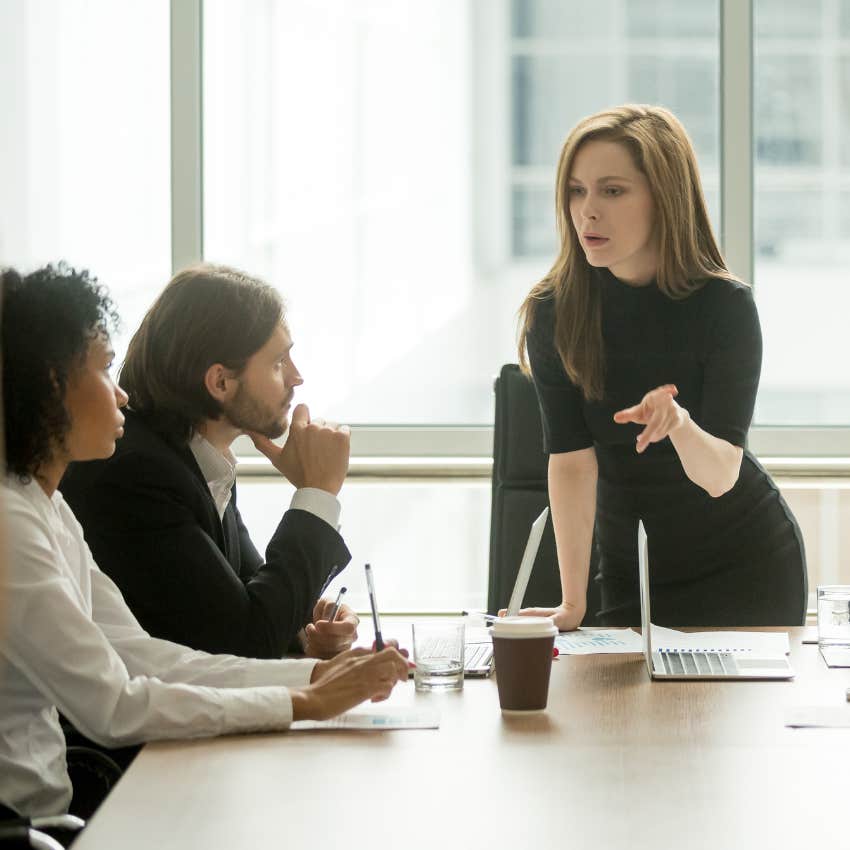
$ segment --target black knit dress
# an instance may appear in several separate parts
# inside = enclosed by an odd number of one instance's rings
[[[543,419],[545,451],[553,455],[594,446],[599,470],[595,534],[599,549],[602,608],[598,622],[607,625],[640,625],[637,566],[637,522],[642,518],[649,538],[651,600],[654,623],[672,626],[729,626],[802,625],[806,614],[807,580],[804,547],[798,524],[769,475],[745,447],[747,430],[751,421],[761,365],[761,335],[755,303],[748,286],[713,278],[686,299],[674,300],[663,294],[654,283],[644,287],[629,287],[604,268],[593,271],[593,282],[601,288],[605,376],[604,399],[589,403],[566,375],[554,345],[554,299],[539,303],[528,339],[528,352]],[[639,403],[647,392],[670,382],[680,390],[676,400],[705,432],[745,449],[739,479],[731,491],[716,499],[688,479],[669,438],[650,445],[639,455],[634,441],[644,426],[615,424],[613,412]]]

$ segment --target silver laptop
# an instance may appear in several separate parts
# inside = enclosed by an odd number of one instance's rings
[[[506,616],[518,616],[521,607],[543,534],[549,510],[547,505],[533,523],[531,529],[509,602],[506,611]]]
[[[650,604],[648,540],[642,520],[638,527],[639,572],[641,611],[641,627],[645,659],[651,679],[691,680],[696,679],[789,679],[794,677],[794,672],[786,657],[745,657],[731,652],[681,651],[653,650],[652,645]]]
[[[507,608],[507,616],[515,616],[521,607],[543,534],[549,511],[547,506],[533,523]],[[485,677],[491,674],[493,666],[493,650],[491,637],[481,629],[476,629],[481,638],[472,637],[468,628],[464,649],[464,677]]]

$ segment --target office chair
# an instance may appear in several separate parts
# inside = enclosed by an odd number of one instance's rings
[[[108,794],[123,774],[123,770],[114,759],[92,746],[68,745],[66,751],[66,758],[69,775],[74,791],[70,809],[83,820],[89,820]]]
[[[41,850],[62,850],[85,825],[87,819],[91,817],[123,772],[116,762],[104,753],[92,747],[73,745],[67,747],[66,756],[68,771],[74,791],[71,807],[80,816],[69,814],[33,818],[19,817],[0,820],[0,850],[11,850],[19,848],[37,848]]]
[[[63,844],[42,830],[58,831],[70,841],[71,837],[85,826],[85,821],[70,814],[61,815],[36,818],[20,818],[0,823],[0,850],[18,850],[18,848],[34,848],[38,850],[63,850]]]
[[[507,605],[533,521],[548,503],[547,480],[548,458],[542,447],[542,426],[536,394],[531,380],[522,373],[517,364],[505,364],[495,382],[495,410],[491,518],[488,611],[493,613]],[[523,602],[523,607],[556,605],[561,599],[560,581],[551,515],[548,520]],[[591,560],[586,613],[582,625],[594,625],[600,606],[599,588],[595,578],[598,571],[598,554],[594,543]]]

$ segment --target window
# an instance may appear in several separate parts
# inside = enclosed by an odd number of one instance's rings
[[[760,424],[799,425],[847,425],[850,421],[850,374],[846,344],[846,317],[850,301],[847,286],[847,267],[850,260],[850,158],[846,144],[850,106],[850,14],[847,3],[755,0],[755,284],[764,337],[764,363],[756,417]]]
[[[209,0],[204,4],[204,249],[206,257],[248,268],[276,284],[289,300],[297,361],[307,380],[301,396],[329,418],[360,424],[476,425],[492,423],[492,379],[503,362],[515,360],[515,314],[530,286],[545,273],[555,256],[554,179],[559,150],[568,131],[582,115],[625,101],[659,102],[673,108],[690,129],[698,149],[713,214],[718,214],[718,4],[587,2],[571,4],[568,16],[559,1],[377,0],[235,4]]]
[[[657,104],[669,107],[687,127],[696,148],[710,210],[716,226],[719,221],[719,48],[719,11],[717,3],[685,4],[670,2],[584,2],[571,4],[568,15],[559,0],[513,0],[511,21],[512,109],[513,144],[512,149],[513,253],[515,257],[540,257],[551,264],[558,248],[554,222],[554,177],[560,148],[570,129],[583,117],[606,107],[628,102]]]
[[[169,79],[168,2],[157,0],[143,4],[110,0],[8,0],[0,5],[0,95],[6,116],[13,116],[0,135],[0,255],[2,262],[26,270],[60,259],[91,270],[110,290],[124,322],[124,332],[115,342],[119,355],[128,333],[136,327],[153,294],[167,281],[170,271]]]
[[[330,585],[325,595],[333,597],[342,585],[348,587],[347,603],[359,611],[369,611],[363,563],[371,562],[376,578],[378,600],[382,610],[428,612],[479,609],[486,607],[490,504],[490,482],[486,480],[384,481],[349,480],[340,494],[342,531],[352,555],[352,562]],[[239,507],[253,540],[263,552],[291,498],[292,489],[277,476],[239,482]]]
[[[235,4],[211,0],[204,5],[204,56],[205,256],[247,268],[279,286],[289,303],[296,359],[307,382],[300,396],[327,417],[353,423],[489,422],[490,378],[512,353],[512,316],[521,294],[505,299],[474,266],[472,238],[473,93],[470,69],[472,37],[470,4],[453,0],[387,2],[383,0]]]
[[[186,84],[203,118],[200,143],[176,125],[173,145],[203,161],[203,201],[187,205],[207,259],[228,262],[265,277],[287,296],[298,361],[307,381],[300,396],[320,415],[356,424],[355,445],[364,455],[483,456],[489,452],[493,374],[515,355],[515,314],[529,287],[547,271],[555,255],[554,178],[562,139],[581,116],[626,101],[662,103],[679,115],[694,140],[713,222],[721,220],[721,128],[753,120],[754,195],[745,180],[739,192],[755,206],[754,281],[766,344],[756,423],[770,426],[752,440],[757,450],[771,454],[850,454],[842,429],[800,426],[850,426],[850,369],[844,368],[850,227],[850,3],[833,0],[746,0],[683,3],[677,0],[262,0],[239,4],[218,0],[6,0],[0,6],[0,97],[11,120],[0,140],[0,258],[23,269],[60,258],[91,268],[112,291],[126,326],[118,351],[170,274],[171,238],[183,221],[170,221],[169,32],[176,40],[175,81],[203,71],[203,98]],[[382,604],[389,608],[483,605],[489,489],[485,479],[471,481],[360,481],[346,488],[344,524],[356,558],[382,564]],[[834,538],[846,505],[827,485],[816,495],[796,496],[812,559],[836,576],[844,545]],[[719,32],[742,11],[753,10],[754,114],[720,95],[721,53],[738,57],[724,71],[727,96],[749,62],[749,39],[732,49]],[[257,476],[239,497],[259,543],[286,503],[286,493]],[[169,25],[169,10],[203,23],[201,53]],[[427,575],[442,595],[425,599],[410,578]],[[444,520],[439,549],[427,536]],[[405,549],[410,538],[426,541],[412,554]]]

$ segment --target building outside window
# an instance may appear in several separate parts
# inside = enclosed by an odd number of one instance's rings
[[[850,422],[850,372],[847,368],[846,323],[850,300],[846,283],[850,258],[850,155],[846,141],[850,125],[850,8],[846,2],[815,0],[800,3],[787,0],[756,0],[754,5],[755,139],[755,283],[765,342],[764,365],[756,415],[759,424],[845,426]]]

